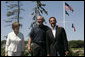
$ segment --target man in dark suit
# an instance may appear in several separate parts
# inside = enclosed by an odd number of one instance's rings
[[[68,54],[69,53],[68,50],[68,43],[66,35],[64,28],[56,26],[56,18],[55,17],[51,17],[49,20],[50,25],[51,23],[51,27],[46,33],[46,40],[47,52],[47,56],[64,56]]]

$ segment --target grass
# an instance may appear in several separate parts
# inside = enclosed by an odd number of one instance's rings
[[[84,48],[71,48],[72,52],[74,56],[84,56]]]

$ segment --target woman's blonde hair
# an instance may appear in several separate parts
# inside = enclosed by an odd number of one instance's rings
[[[14,22],[12,25],[12,29],[13,29],[20,26],[21,25],[17,22]]]

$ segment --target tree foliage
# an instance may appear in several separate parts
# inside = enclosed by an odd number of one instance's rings
[[[82,40],[71,40],[73,41],[69,41],[69,46],[72,48],[84,48],[84,41]]]
[[[7,10],[7,15],[8,19],[7,20],[3,20],[7,23],[11,23],[15,21],[18,22],[20,22],[21,19],[24,19],[20,16],[21,10],[25,11],[23,10],[25,9],[21,8],[22,4],[20,1],[6,1],[5,4],[6,2]]]
[[[48,13],[45,9],[44,6],[45,8],[46,4],[42,4],[41,1],[35,1],[36,3],[36,7],[35,5],[34,10],[31,15],[33,15],[33,18],[31,18],[35,21],[31,23],[31,27],[35,26],[37,21],[37,16],[42,16],[43,12],[44,13],[48,15]],[[44,20],[45,22],[45,19]]]

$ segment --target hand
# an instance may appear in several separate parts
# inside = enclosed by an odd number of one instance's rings
[[[24,56],[24,50],[21,54],[21,56]]]
[[[66,57],[69,53],[69,51],[66,51],[65,53]]]
[[[8,56],[8,53],[6,53],[5,56]]]
[[[32,51],[31,50],[31,47],[29,45],[28,47],[28,52]]]
[[[47,56],[50,56],[50,54],[47,54]]]

